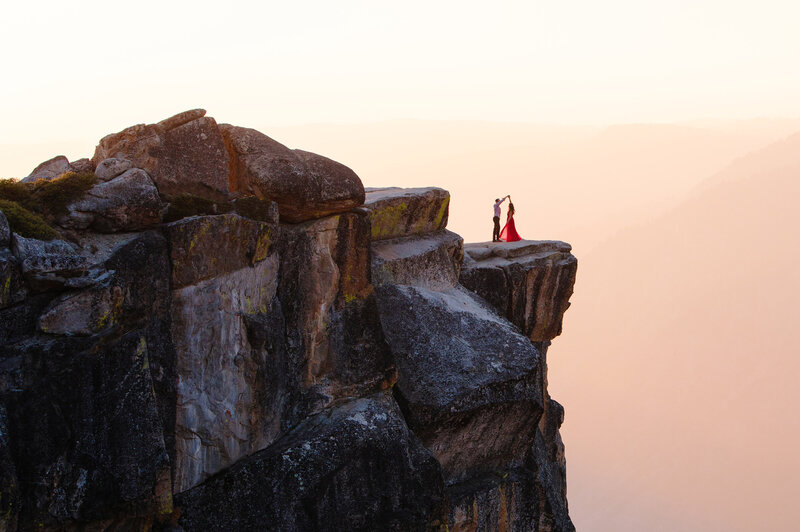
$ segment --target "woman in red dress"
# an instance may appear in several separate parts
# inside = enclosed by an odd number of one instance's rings
[[[515,227],[514,217],[515,209],[513,203],[509,202],[509,205],[507,215],[507,221],[500,233],[500,241],[513,242],[522,240]]]

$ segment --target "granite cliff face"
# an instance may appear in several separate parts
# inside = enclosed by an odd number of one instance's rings
[[[565,242],[465,245],[459,236],[445,229],[450,195],[442,189],[364,189],[356,173],[330,159],[284,146],[254,130],[219,124],[195,109],[152,125],[137,125],[101,140],[93,158],[72,162],[61,156],[41,164],[21,183],[2,185],[0,226],[0,530],[574,530],[567,511],[564,449],[559,433],[564,409],[547,394],[546,354],[551,339],[558,335],[575,279],[576,261]],[[49,190],[80,178],[85,185],[77,193],[60,193],[58,208],[34,203]],[[58,235],[49,241],[31,237],[27,206]]]

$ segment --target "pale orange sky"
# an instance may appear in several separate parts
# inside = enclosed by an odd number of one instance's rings
[[[100,2],[16,2],[4,7],[0,28],[3,81],[0,85],[0,141],[6,176],[27,172],[38,160],[19,161],[14,154],[32,144],[73,142],[90,149],[101,136],[137,122],[152,122],[188,108],[203,107],[219,120],[268,130],[273,126],[315,123],[360,123],[401,118],[604,124],[632,122],[670,122],[709,117],[800,116],[800,70],[794,67],[800,46],[800,4],[793,1],[732,2],[721,0],[685,0],[663,3],[636,0],[574,1],[425,2],[416,0],[391,4],[351,0],[336,2],[169,2],[144,0],[131,4]]]

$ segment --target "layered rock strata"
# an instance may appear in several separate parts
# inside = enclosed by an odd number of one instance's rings
[[[63,237],[47,242],[21,236],[0,214],[0,530],[573,530],[567,511],[564,449],[558,432],[564,411],[547,393],[545,357],[550,340],[559,333],[575,277],[575,260],[564,243],[464,246],[461,237],[445,229],[450,195],[439,189],[364,189],[355,173],[328,159],[286,148],[252,129],[221,126],[196,109],[152,125],[138,125],[102,139],[92,162],[54,158],[31,174],[56,181],[58,171],[94,171],[98,181],[51,219]]]
[[[465,260],[459,281],[495,307],[497,311],[515,324],[534,342],[541,342],[553,339],[561,333],[563,316],[569,305],[569,299],[572,294],[577,270],[577,260],[571,253],[571,246],[565,242],[555,241],[522,241],[500,245],[490,243],[468,244],[465,248]]]

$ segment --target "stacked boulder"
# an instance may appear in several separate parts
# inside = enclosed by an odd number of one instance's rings
[[[219,124],[196,109],[154,124],[133,126],[101,140],[93,158],[71,163],[61,156],[42,164],[26,180],[59,180],[65,171],[91,177],[88,187],[47,218],[60,236],[48,242],[23,236],[0,214],[0,530],[264,530],[399,530],[501,528],[571,530],[565,502],[549,492],[564,487],[562,461],[550,460],[561,414],[548,400],[542,348],[517,321],[463,286],[464,247],[461,238],[445,229],[450,195],[442,189],[364,189],[356,173],[329,158],[286,147],[254,130]],[[517,297],[518,286],[507,283],[508,299]]]

